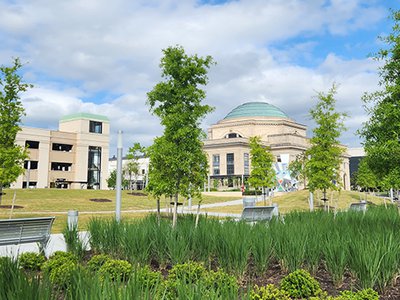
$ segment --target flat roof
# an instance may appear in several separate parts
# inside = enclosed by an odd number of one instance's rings
[[[108,117],[101,115],[94,114],[88,113],[76,113],[74,114],[66,115],[61,118],[60,121],[61,122],[65,122],[74,120],[85,119],[94,120],[98,121],[109,122],[109,121]]]

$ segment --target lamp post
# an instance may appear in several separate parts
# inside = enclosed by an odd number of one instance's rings
[[[120,130],[118,131],[117,148],[117,161],[116,192],[116,218],[117,222],[119,222],[121,218],[121,196],[122,168],[122,154],[123,150],[122,141],[122,131]]]

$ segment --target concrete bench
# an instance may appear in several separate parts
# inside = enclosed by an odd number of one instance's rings
[[[32,243],[36,242],[40,243],[43,248],[45,247],[50,237],[51,227],[54,221],[55,217],[42,217],[40,218],[28,218],[8,219],[4,219],[0,220],[0,246],[14,245],[26,243]]]
[[[267,221],[271,220],[273,216],[277,216],[278,214],[278,207],[276,206],[256,206],[254,207],[246,207],[244,208],[242,213],[241,220],[248,221],[248,222],[263,221]]]
[[[365,212],[367,209],[367,203],[364,201],[357,203],[351,203],[349,209],[349,210],[354,211],[358,211]]]

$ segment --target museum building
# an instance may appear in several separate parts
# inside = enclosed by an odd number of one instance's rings
[[[222,186],[239,187],[249,177],[251,170],[251,163],[249,143],[249,138],[253,136],[259,136],[263,144],[269,146],[276,160],[274,166],[277,176],[276,191],[288,191],[304,187],[290,176],[288,169],[289,163],[295,159],[297,155],[303,153],[310,145],[309,140],[306,136],[307,127],[294,121],[285,113],[277,107],[265,102],[247,102],[235,108],[222,119],[208,129],[208,136],[204,143],[204,149],[208,156],[211,185],[218,189]],[[349,170],[349,157],[345,153],[341,166],[342,188],[350,189]]]
[[[110,130],[108,118],[104,116],[85,113],[77,113],[62,117],[59,122],[59,130],[51,130],[21,126],[21,131],[17,134],[16,143],[21,146],[27,147],[29,157],[24,164],[25,172],[18,177],[17,181],[12,184],[12,188],[41,188],[52,187],[56,188],[89,189],[107,189],[106,180],[108,176],[109,142],[109,134]]]

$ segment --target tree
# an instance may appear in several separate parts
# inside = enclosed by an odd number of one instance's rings
[[[364,157],[360,162],[358,168],[358,170],[356,176],[356,183],[359,187],[364,188],[366,192],[371,188],[374,189],[377,187],[377,179],[375,175],[369,167],[368,163],[367,158]]]
[[[20,97],[20,93],[25,91],[33,85],[22,82],[22,76],[18,74],[18,70],[23,66],[17,57],[11,67],[3,66],[0,67],[0,150],[0,203],[1,205],[3,187],[15,181],[24,171],[23,165],[24,161],[27,157],[27,153],[25,148],[16,144],[16,135],[21,129],[19,125],[24,114],[24,109]]]
[[[150,164],[148,192],[158,197],[162,194],[174,196],[174,205],[173,226],[176,227],[178,195],[188,196],[189,186],[193,195],[201,196],[200,190],[207,175],[207,158],[202,148],[202,140],[205,136],[200,127],[200,122],[213,108],[207,105],[200,104],[207,94],[198,86],[204,86],[208,83],[207,71],[213,63],[211,55],[204,58],[194,55],[189,57],[181,46],[167,48],[162,51],[164,55],[161,61],[162,76],[164,80],[156,85],[148,94],[148,104],[152,113],[160,118],[161,123],[164,127],[163,136],[156,138],[149,151]]]
[[[313,130],[313,136],[310,140],[311,146],[306,152],[306,156],[309,157],[306,167],[306,173],[308,180],[308,187],[311,193],[317,190],[323,190],[323,200],[326,201],[326,191],[329,189],[340,190],[340,166],[345,149],[339,143],[338,139],[341,133],[345,128],[343,122],[346,115],[335,111],[335,105],[336,101],[334,97],[336,93],[336,87],[334,84],[327,94],[320,92],[318,94],[318,101],[315,107],[310,110],[310,115],[317,125]]]
[[[365,110],[369,116],[369,120],[365,122],[359,132],[360,136],[364,139],[364,147],[369,167],[375,175],[380,180],[379,185],[388,188],[400,189],[400,105],[399,106],[400,93],[400,11],[393,11],[391,16],[394,22],[391,33],[388,36],[379,38],[387,45],[387,49],[382,49],[375,55],[375,59],[384,63],[380,70],[380,82],[381,90],[369,94],[365,94],[362,99],[364,103]]]
[[[248,180],[251,185],[256,188],[261,188],[264,202],[265,202],[265,187],[273,187],[275,183],[276,177],[276,173],[273,167],[274,157],[270,151],[270,148],[262,145],[260,137],[256,136],[250,138],[249,143],[250,149],[251,167],[251,171],[250,176]]]
[[[110,176],[106,179],[108,188],[113,189],[117,188],[116,187],[116,170],[113,170],[110,174]],[[122,178],[122,187],[127,187],[129,185],[129,181],[124,178]]]
[[[306,184],[307,176],[306,172],[307,156],[304,154],[306,153],[302,153],[297,155],[295,159],[291,162],[290,163],[288,168],[291,175],[291,177],[296,178],[297,181],[303,181],[303,185],[305,189],[306,188]]]
[[[129,179],[129,183],[128,183],[131,194],[134,186],[132,185],[136,184],[138,175],[139,175],[139,158],[143,156],[145,151],[145,148],[140,145],[140,143],[134,143],[133,147],[130,147],[126,156],[126,158],[128,161],[124,168],[124,173],[128,175]]]

